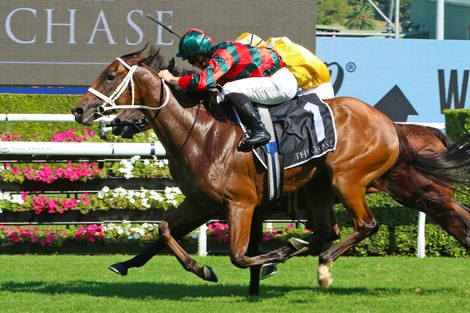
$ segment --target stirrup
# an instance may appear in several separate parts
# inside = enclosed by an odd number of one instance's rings
[[[240,148],[243,150],[247,150],[261,146],[263,146],[269,142],[271,138],[270,136],[265,136],[263,137],[259,136],[255,136],[253,137],[249,137],[244,139],[240,144]]]

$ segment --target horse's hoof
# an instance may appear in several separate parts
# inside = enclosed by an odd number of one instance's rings
[[[117,264],[110,265],[108,268],[112,271],[122,276],[126,276],[129,270],[120,263],[115,263]]]
[[[331,266],[325,265],[320,265],[318,269],[317,276],[317,280],[319,285],[321,289],[326,290],[330,287],[333,281],[332,274],[328,271]]]
[[[207,281],[216,282],[218,282],[218,279],[215,273],[211,268],[207,266],[203,266],[202,269],[203,273],[203,277],[202,278]]]
[[[277,273],[277,264],[273,263],[268,263],[261,266],[260,279],[262,280],[270,277]]]
[[[320,278],[318,278],[318,283],[321,289],[324,290],[328,290],[331,285],[333,281],[332,275],[330,273],[330,275]]]

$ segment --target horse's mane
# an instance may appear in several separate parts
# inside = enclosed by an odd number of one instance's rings
[[[164,56],[160,53],[160,49],[154,44],[150,42],[147,42],[144,48],[138,51],[124,55],[120,58],[131,57],[143,57],[144,59],[143,64],[147,65],[152,69],[157,72],[164,69],[168,69],[173,75],[177,76],[188,75],[196,72],[185,69],[181,69],[176,66],[173,57],[169,63],[165,62]]]
[[[176,65],[174,57],[171,59],[169,63],[165,62],[164,56],[160,53],[160,49],[154,44],[150,42],[147,42],[144,48],[136,52],[130,53],[122,56],[122,58],[129,57],[143,57],[144,59],[143,63],[156,72],[165,69],[169,70],[174,76],[183,76],[196,73],[197,71],[180,68]],[[185,95],[194,100],[198,103],[202,101],[207,111],[218,120],[222,120],[227,118],[225,112],[221,106],[216,102],[214,92],[210,91],[204,92],[184,92],[175,88],[170,86],[174,95]]]

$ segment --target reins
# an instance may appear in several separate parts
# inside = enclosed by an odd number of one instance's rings
[[[152,107],[141,105],[135,105],[135,87],[133,79],[133,75],[137,69],[138,65],[129,66],[125,61],[120,58],[115,59],[125,66],[129,71],[126,76],[113,93],[109,97],[91,87],[87,90],[92,94],[103,100],[103,104],[96,107],[96,114],[103,115],[107,111],[117,109],[129,109],[156,110],[160,110],[167,106],[170,101],[171,89],[161,77],[162,85],[160,95],[160,101],[161,105],[157,107]],[[175,152],[171,154],[167,151],[166,155],[168,159],[173,158],[180,153],[184,145],[186,144],[190,137],[191,131],[194,127],[198,118],[201,106],[201,102],[199,101],[194,119],[187,136],[180,148],[178,148]],[[119,98],[129,85],[130,83],[131,90],[131,105],[116,105],[115,101]],[[139,128],[139,123],[120,123],[114,126],[134,126]],[[162,97],[165,100],[162,102]],[[149,121],[151,125],[153,123]]]
[[[103,104],[99,105],[96,109],[96,113],[102,115],[107,111],[111,110],[120,109],[132,109],[155,110],[159,110],[165,107],[170,101],[170,89],[161,77],[161,82],[164,90],[165,96],[164,103],[157,107],[153,107],[135,104],[135,88],[133,79],[133,75],[135,72],[138,66],[137,64],[132,66],[128,65],[125,61],[120,58],[115,58],[128,69],[128,73],[126,76],[113,93],[109,97],[103,94],[95,89],[91,87],[87,90],[102,100],[103,100]],[[131,89],[131,105],[116,105],[115,101],[118,99],[127,88],[130,83]]]

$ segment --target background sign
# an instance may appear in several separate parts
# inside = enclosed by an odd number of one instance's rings
[[[379,109],[384,112],[395,121],[406,122],[435,123],[444,123],[443,109],[470,108],[470,41],[398,39],[344,38],[317,38],[317,54],[329,67],[337,96],[352,96],[360,99]]]
[[[57,85],[82,86],[91,84],[103,67],[116,57],[140,50],[148,40],[160,46],[168,60],[176,54],[178,42],[177,38],[146,17],[148,13],[180,35],[190,28],[199,28],[205,30],[217,42],[233,39],[243,32],[253,32],[263,37],[286,36],[314,50],[316,1],[308,0],[208,0],[154,1],[86,0],[64,1],[42,0],[0,1],[0,84],[1,85]],[[191,67],[188,63],[180,61],[181,65]]]

